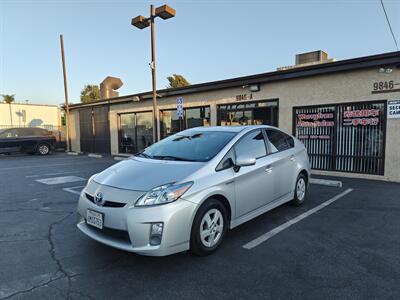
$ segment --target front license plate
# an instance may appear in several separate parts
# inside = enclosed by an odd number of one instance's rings
[[[86,223],[92,226],[99,228],[99,229],[103,229],[103,214],[101,213],[90,210],[87,210],[87,214]]]

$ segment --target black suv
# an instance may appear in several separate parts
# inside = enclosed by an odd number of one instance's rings
[[[55,148],[56,139],[50,131],[44,129],[38,128],[12,128],[8,129],[0,129],[0,153],[24,152],[32,154],[37,153],[41,155],[46,155],[50,153]]]

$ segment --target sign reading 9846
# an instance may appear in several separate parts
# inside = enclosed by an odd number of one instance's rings
[[[395,80],[391,80],[389,81],[378,81],[373,83],[373,89],[372,93],[389,92],[399,91],[400,83],[393,81]]]

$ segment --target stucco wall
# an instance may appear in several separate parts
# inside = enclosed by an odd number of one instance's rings
[[[218,104],[238,102],[235,96],[245,94],[252,94],[252,101],[279,99],[279,127],[288,133],[292,133],[292,112],[294,106],[299,106],[360,101],[381,100],[400,99],[400,92],[372,94],[373,82],[393,80],[400,83],[400,70],[393,67],[393,72],[389,74],[379,73],[377,68],[372,69],[294,79],[260,85],[260,91],[251,93],[247,87],[239,87],[193,94],[183,95],[184,107],[202,106],[209,105],[211,109],[211,125],[216,125],[216,108]],[[360,176],[366,178],[372,178],[383,179],[400,182],[400,139],[400,119],[388,119],[387,124],[385,176],[371,176],[343,173],[347,176]],[[110,133],[112,154],[118,154],[118,113],[142,111],[151,111],[152,107],[151,99],[145,101],[111,105],[110,110]],[[177,95],[173,97],[163,97],[158,99],[159,109],[175,108]],[[321,172],[325,174],[338,175],[344,175],[336,172]]]
[[[0,103],[0,126],[33,126],[31,127],[40,126],[51,126],[56,127],[61,125],[60,109],[56,106],[38,105],[31,104],[27,104],[11,103],[11,117],[10,114],[10,105],[5,103]],[[23,120],[22,113],[25,109],[26,115],[26,121]]]

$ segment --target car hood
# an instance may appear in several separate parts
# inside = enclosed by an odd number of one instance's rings
[[[135,157],[116,164],[96,175],[93,180],[100,184],[118,188],[139,191],[148,191],[155,187],[165,184],[177,182],[185,178],[199,169],[205,164],[201,162],[191,162],[171,161],[157,160],[137,158]]]

